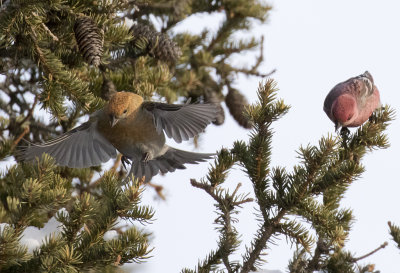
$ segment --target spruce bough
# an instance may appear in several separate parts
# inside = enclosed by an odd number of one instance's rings
[[[220,269],[229,272],[249,272],[262,264],[262,254],[280,233],[298,247],[289,265],[290,272],[310,272],[324,269],[330,272],[356,272],[355,263],[365,256],[355,257],[343,248],[352,220],[351,210],[340,207],[340,201],[348,186],[365,171],[361,161],[367,151],[389,146],[384,131],[394,114],[388,106],[378,110],[370,120],[352,134],[323,137],[318,145],[299,148],[300,163],[292,170],[270,166],[272,130],[270,125],[289,110],[282,101],[275,99],[274,83],[270,81],[260,86],[258,103],[249,107],[242,90],[235,89],[236,75],[263,77],[271,74],[260,72],[259,68],[264,59],[263,37],[239,38],[238,31],[250,32],[254,22],[266,22],[272,7],[258,0],[187,1],[127,1],[123,0],[101,1],[10,1],[3,1],[0,10],[0,109],[4,114],[0,116],[0,159],[5,160],[15,153],[24,138],[36,143],[49,140],[77,126],[85,116],[101,108],[112,92],[129,90],[148,99],[156,97],[168,103],[189,100],[213,103],[221,110],[224,102],[234,118],[244,128],[253,128],[249,142],[236,142],[231,149],[222,149],[207,177],[200,181],[192,180],[192,185],[205,191],[216,203],[219,238],[218,247],[199,263],[195,270],[185,268],[186,272],[208,272]],[[151,221],[154,212],[151,208],[140,204],[141,180],[125,184],[120,181],[124,175],[117,159],[106,173],[101,166],[82,169],[58,168],[50,157],[45,156],[30,164],[18,163],[3,172],[0,177],[0,272],[79,272],[93,270],[115,271],[115,266],[145,261],[151,254],[147,232],[142,231],[142,225]],[[233,253],[237,253],[240,242],[233,215],[248,201],[257,204],[259,227],[252,243],[239,261],[231,259]],[[174,33],[174,27],[187,17],[203,13],[223,13],[222,21],[215,34],[206,29],[199,33]],[[20,241],[27,227],[42,227],[54,216],[60,224],[60,230],[49,236],[31,254]],[[230,193],[223,187],[230,168],[236,164],[241,166],[248,176],[254,191],[251,196],[240,193],[240,184]],[[238,54],[243,55],[251,50],[259,52],[250,66],[234,65],[231,61]],[[52,116],[48,123],[36,112],[40,107]],[[117,232],[116,238],[106,241],[103,235],[111,229]],[[394,223],[390,228],[394,240],[399,243],[398,228]],[[223,125],[225,116],[222,111],[215,124]],[[310,223],[316,235],[311,235],[303,223]],[[126,227],[118,226],[122,219],[132,223]],[[125,21],[134,20],[134,27],[126,25]]]
[[[274,81],[270,79],[258,87],[258,102],[247,109],[247,115],[254,125],[248,142],[234,142],[232,149],[222,149],[206,177],[200,181],[191,180],[192,185],[203,190],[214,199],[218,217],[216,219],[217,229],[220,234],[217,249],[210,252],[208,256],[198,264],[194,270],[185,269],[181,272],[213,272],[219,268],[223,272],[252,272],[264,264],[263,256],[279,235],[285,236],[296,248],[287,268],[293,273],[322,271],[327,272],[369,272],[373,265],[358,266],[357,262],[386,246],[386,242],[377,249],[361,257],[356,257],[344,248],[354,219],[351,209],[341,207],[340,202],[349,186],[358,179],[365,169],[360,161],[368,151],[389,146],[387,137],[384,131],[393,117],[393,111],[387,106],[378,109],[373,115],[370,120],[351,134],[344,131],[341,135],[329,135],[320,139],[318,145],[308,145],[299,149],[298,155],[301,162],[290,171],[283,167],[271,167],[272,124],[289,111],[289,106],[276,98],[277,89]],[[236,253],[241,243],[232,215],[237,215],[243,203],[255,202],[257,219],[259,223],[256,234],[240,260],[232,260],[232,254]],[[235,165],[240,165],[248,177],[248,181],[241,183],[252,183],[253,194],[240,193],[240,182],[232,193],[223,186],[229,171]],[[397,238],[396,228],[392,227],[392,235]],[[254,194],[254,199],[248,198]]]

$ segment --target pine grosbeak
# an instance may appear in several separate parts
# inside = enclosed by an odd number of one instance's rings
[[[58,165],[76,168],[83,168],[98,165],[116,156],[116,149],[123,155],[122,160],[123,165],[131,159],[132,163],[128,178],[133,174],[137,178],[145,177],[145,181],[149,181],[155,175],[159,173],[173,172],[177,169],[185,169],[185,163],[196,164],[211,158],[214,154],[195,153],[176,149],[165,144],[166,140],[164,133],[179,143],[195,136],[202,132],[209,123],[215,119],[218,112],[217,108],[211,104],[190,104],[178,105],[143,101],[141,96],[128,92],[117,92],[111,96],[108,103],[104,108],[93,113],[89,121],[64,134],[59,137],[42,144],[33,144],[26,148],[22,156],[23,160],[30,161],[46,152],[53,157]]]
[[[378,90],[374,83],[373,79],[370,73],[367,70],[365,73],[347,80],[338,84],[330,91],[325,100],[323,109],[331,120],[335,123],[335,128],[336,130],[341,127],[356,127],[362,125],[371,115],[376,108],[380,106],[380,95]]]

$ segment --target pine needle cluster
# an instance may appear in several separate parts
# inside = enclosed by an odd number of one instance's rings
[[[39,143],[51,139],[79,125],[87,115],[103,107],[111,93],[123,90],[136,93],[146,98],[170,102],[194,98],[198,101],[208,101],[206,93],[210,91],[224,115],[221,103],[224,99],[223,88],[235,84],[234,75],[238,73],[261,76],[257,69],[262,60],[262,40],[255,39],[245,40],[234,38],[236,32],[250,29],[254,21],[265,22],[271,7],[258,1],[182,1],[130,1],[122,0],[100,1],[10,1],[0,2],[0,159],[4,161],[16,160],[20,148],[28,142]],[[141,231],[137,223],[148,223],[153,215],[152,209],[139,205],[141,188],[138,181],[130,185],[120,184],[124,173],[118,157],[107,173],[99,166],[82,169],[62,168],[55,166],[51,158],[45,157],[32,164],[18,162],[0,175],[0,272],[27,271],[78,272],[142,261],[149,253],[148,234]],[[216,34],[206,31],[199,35],[174,32],[173,27],[190,16],[202,13],[212,14],[218,12],[226,17]],[[50,236],[31,252],[20,242],[27,227],[41,228],[51,219],[60,222],[60,229]],[[229,65],[231,56],[260,48],[260,55],[255,58],[255,65],[250,69]],[[118,230],[118,237],[108,241],[103,238],[104,233]],[[125,221],[134,223],[123,229],[117,224]],[[223,117],[218,124],[224,123]]]
[[[207,192],[214,200],[218,215],[216,221],[219,233],[218,248],[200,262],[195,270],[185,269],[184,272],[209,272],[223,268],[228,272],[250,272],[263,262],[262,255],[277,236],[284,235],[298,248],[289,266],[291,272],[310,272],[335,268],[354,272],[356,258],[343,249],[353,220],[350,209],[340,208],[340,201],[347,189],[365,170],[360,161],[369,150],[388,147],[387,137],[383,132],[394,114],[387,106],[376,112],[369,122],[353,133],[323,137],[317,146],[310,145],[299,149],[300,164],[291,170],[270,166],[271,156],[272,124],[288,111],[289,107],[276,98],[275,84],[271,79],[259,87],[259,103],[249,106],[242,89],[234,88],[237,74],[264,78],[274,72],[263,73],[258,70],[263,60],[263,37],[238,38],[241,32],[248,32],[256,22],[263,23],[267,20],[271,7],[262,1],[246,0],[195,1],[191,0],[83,1],[79,0],[27,1],[8,0],[0,2],[0,161],[12,160],[25,139],[35,143],[51,139],[75,127],[89,114],[101,108],[111,93],[124,90],[136,93],[148,99],[155,99],[172,103],[178,100],[189,100],[212,103],[222,110],[214,124],[223,124],[225,119],[222,104],[226,104],[230,113],[241,126],[252,129],[249,142],[236,142],[231,149],[222,149],[207,177],[200,182],[192,180],[192,185]],[[152,220],[152,208],[139,204],[142,188],[140,181],[122,184],[124,172],[119,165],[120,157],[106,173],[101,166],[82,169],[72,169],[56,166],[51,158],[44,156],[32,164],[18,162],[0,174],[0,272],[77,272],[106,270],[113,273],[116,266],[133,262],[138,263],[150,256],[149,235],[139,226]],[[253,241],[240,261],[230,259],[241,244],[234,217],[244,203],[255,202],[259,213],[259,228]],[[222,22],[215,33],[205,29],[198,34],[174,32],[174,27],[193,14],[223,14]],[[51,219],[59,221],[60,229],[46,239],[31,253],[20,241],[28,227],[42,227]],[[242,166],[254,190],[253,195],[240,194],[240,183],[233,192],[223,187],[230,168],[236,165]],[[255,50],[259,51],[251,67],[232,65],[234,58]],[[395,241],[399,242],[398,229],[392,224],[391,232]],[[117,235],[109,241],[103,235],[114,230]],[[132,223],[126,227],[119,226],[123,221]]]
[[[153,216],[153,210],[149,207],[140,205],[140,196],[143,189],[137,180],[125,185],[111,172],[105,173],[92,187],[91,193],[86,189],[82,189],[80,193],[72,194],[72,175],[68,176],[68,170],[56,166],[53,159],[45,155],[34,164],[20,164],[11,168],[6,175],[0,179],[0,222],[4,223],[0,229],[0,268],[2,272],[79,272],[91,269],[101,269],[106,266],[123,264],[129,262],[139,262],[147,258],[150,250],[148,239],[148,234],[140,230],[136,224],[125,228],[118,228],[118,224],[122,219],[135,223],[147,223]],[[27,247],[18,243],[24,231],[28,226],[42,228],[53,216],[60,224],[61,232],[49,235],[40,246],[31,253],[27,252]],[[118,235],[110,240],[105,240],[104,235],[109,230],[118,230]]]
[[[247,108],[246,116],[254,123],[249,142],[235,142],[231,150],[222,149],[207,177],[200,182],[191,181],[193,186],[202,189],[215,200],[217,211],[217,223],[220,236],[217,249],[211,252],[194,270],[184,269],[183,272],[213,272],[218,269],[222,272],[253,272],[264,263],[263,257],[278,236],[283,236],[297,248],[288,266],[289,272],[297,273],[328,272],[372,272],[373,265],[358,266],[358,261],[385,247],[386,243],[367,255],[358,258],[344,249],[354,219],[351,209],[341,207],[340,202],[349,186],[359,178],[365,169],[361,162],[366,153],[371,150],[387,148],[389,144],[384,131],[393,117],[393,111],[387,105],[376,111],[367,123],[351,134],[345,130],[339,135],[322,137],[317,145],[308,145],[299,149],[298,154],[300,162],[290,171],[283,167],[271,167],[271,146],[273,133],[271,125],[286,113],[290,108],[281,100],[276,99],[276,83],[272,80],[267,80],[264,84],[260,84],[258,92],[258,102]],[[259,223],[258,229],[251,244],[247,246],[241,260],[231,260],[231,256],[241,243],[232,218],[232,213],[237,214],[242,204],[255,201]],[[240,183],[234,192],[230,193],[223,187],[229,171],[235,164],[241,166],[253,188],[253,193],[249,195],[239,193]],[[391,226],[393,237],[398,239],[400,233],[397,227]],[[254,195],[254,201],[248,197]]]

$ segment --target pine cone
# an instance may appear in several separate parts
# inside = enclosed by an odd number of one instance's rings
[[[248,102],[246,98],[237,90],[232,88],[230,88],[228,93],[225,98],[225,102],[231,114],[238,123],[243,127],[247,129],[251,129],[253,124],[252,125],[252,121],[247,118],[244,114],[245,108],[248,104]]]
[[[100,65],[102,53],[103,53],[103,37],[102,32],[91,18],[85,16],[81,16],[76,19],[74,27],[74,31],[76,39],[79,49],[85,60],[88,64],[96,66],[96,67]]]
[[[205,90],[204,95],[205,102],[212,104],[213,104],[217,107],[219,111],[216,117],[216,120],[212,122],[216,125],[221,125],[224,123],[225,117],[224,110],[221,105],[222,98],[213,90]]]
[[[179,47],[171,40],[164,34],[158,32],[153,29],[149,26],[141,24],[134,24],[130,30],[134,37],[132,42],[135,47],[146,50],[149,55],[167,63],[174,63],[178,60],[182,53]],[[142,47],[143,41],[145,41],[144,49]]]

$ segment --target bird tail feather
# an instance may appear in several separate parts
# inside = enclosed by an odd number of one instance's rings
[[[162,173],[173,172],[177,169],[185,169],[184,164],[197,164],[205,161],[212,158],[216,154],[212,153],[198,153],[185,151],[169,147],[168,151],[163,155],[153,159],[147,162],[139,161],[133,161],[129,176],[134,175],[135,177],[140,179],[145,175],[145,182],[149,182],[153,176],[157,175],[160,171]]]

